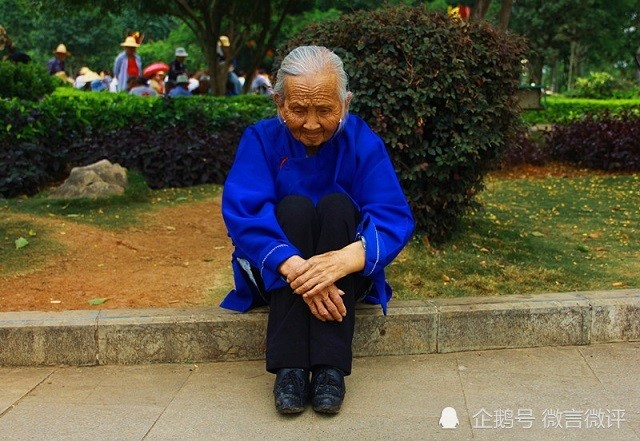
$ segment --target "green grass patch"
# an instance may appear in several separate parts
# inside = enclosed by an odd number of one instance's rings
[[[416,237],[389,268],[388,275],[398,298],[409,299],[595,290],[636,287],[640,286],[640,175],[607,177],[551,178],[543,180],[488,180],[486,190],[478,197],[485,209],[470,214],[464,218],[461,230],[453,240],[438,248],[433,248]]]
[[[74,221],[86,223],[107,229],[118,229],[136,225],[140,220],[140,215],[157,208],[198,201],[220,193],[220,186],[212,185],[203,185],[186,188],[171,188],[159,190],[150,190],[146,184],[142,175],[132,171],[128,174],[129,184],[124,195],[93,199],[86,198],[72,199],[50,199],[48,190],[33,197],[4,200],[1,207],[10,211],[38,216],[55,216]]]
[[[6,209],[0,209],[0,275],[6,275],[37,267],[44,263],[47,259],[64,251],[64,247],[50,238],[45,229],[28,221],[9,220]],[[19,239],[27,242],[20,249],[15,245]]]

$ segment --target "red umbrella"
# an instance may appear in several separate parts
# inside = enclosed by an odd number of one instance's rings
[[[161,71],[168,72],[169,70],[169,65],[163,62],[154,62],[146,67],[143,71],[143,75],[146,77],[150,77]]]

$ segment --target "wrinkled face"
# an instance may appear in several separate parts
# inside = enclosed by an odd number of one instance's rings
[[[338,89],[338,83],[335,73],[328,71],[324,71],[316,73],[298,76],[287,76],[284,85],[285,95],[283,100],[276,94],[274,98],[281,116],[286,122],[287,126],[296,140],[308,147],[317,147],[331,138],[338,126],[347,109],[348,101],[344,102],[340,100]]]

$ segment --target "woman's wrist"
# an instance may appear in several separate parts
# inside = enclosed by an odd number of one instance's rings
[[[304,261],[299,255],[294,255],[282,262],[278,268],[278,272],[286,279],[288,279],[291,272]]]

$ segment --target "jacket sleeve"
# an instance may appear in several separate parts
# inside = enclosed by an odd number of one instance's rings
[[[382,272],[387,265],[396,257],[409,240],[413,231],[414,223],[413,217],[383,142],[378,136],[366,129],[367,134],[357,142],[358,148],[358,165],[353,188],[353,194],[361,212],[362,218],[357,228],[357,237],[364,241],[366,260],[362,274],[369,277],[373,277]]]
[[[277,271],[278,266],[289,257],[301,254],[299,250],[289,242],[277,221],[275,211],[277,203],[275,185],[275,177],[270,167],[267,152],[268,146],[264,145],[255,128],[250,127],[244,133],[239,144],[233,165],[225,182],[222,199],[222,214],[230,236],[237,250],[256,268],[260,271],[266,290],[270,290],[285,286],[286,282]]]

